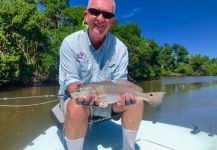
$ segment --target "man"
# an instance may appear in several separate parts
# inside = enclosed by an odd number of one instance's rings
[[[127,76],[128,54],[126,46],[119,40],[110,33],[108,31],[115,21],[114,15],[115,9],[115,4],[114,0],[89,0],[87,10],[84,11],[84,15],[85,21],[88,25],[88,29],[76,32],[70,35],[63,40],[60,50],[60,63],[59,74],[60,90],[61,94],[65,94],[65,96],[61,103],[62,108],[65,115],[64,130],[68,149],[81,150],[83,147],[84,138],[86,134],[88,123],[88,118],[94,116],[113,117],[111,114],[118,113],[121,117],[123,136],[123,150],[133,150],[135,138],[142,118],[143,106],[143,101],[136,101],[134,97],[131,93],[124,93],[120,95],[120,99],[116,104],[103,108],[92,106],[93,104],[98,105],[101,101],[93,94],[89,94],[76,100],[72,98],[67,97],[67,93],[74,91],[76,87],[77,87],[84,83],[107,81],[114,81],[122,79],[127,80]],[[83,104],[85,105],[79,105],[78,103]],[[132,103],[132,106],[127,104]]]

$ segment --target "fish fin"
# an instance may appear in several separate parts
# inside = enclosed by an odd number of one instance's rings
[[[158,108],[162,102],[163,97],[165,96],[166,92],[152,92],[148,93],[143,93],[137,98],[140,99],[147,101],[153,108]]]
[[[126,80],[121,79],[123,80],[119,80],[115,81],[115,84],[125,85],[130,87],[140,92],[143,92],[143,88],[142,88],[134,83]]]

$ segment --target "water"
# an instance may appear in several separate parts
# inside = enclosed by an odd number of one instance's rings
[[[10,107],[0,107],[0,150],[21,150],[27,145],[36,137],[50,126],[54,124],[49,114],[51,108],[58,102],[54,101],[54,102],[48,104],[35,106],[23,107],[14,108]],[[57,87],[30,87],[28,88],[16,88],[8,89],[4,91],[0,91],[0,97],[16,97],[21,96],[23,97],[31,95],[40,95],[57,94]],[[38,103],[55,100],[58,98],[44,98],[22,99],[8,100],[6,101],[0,100],[0,105],[22,105]]]
[[[183,126],[191,128],[195,125],[199,127],[202,131],[210,132],[210,123],[212,128],[213,133],[217,134],[217,77],[165,77],[158,80],[144,81],[138,81],[138,84],[143,87],[147,91],[166,91],[167,93],[159,110],[152,109],[147,103],[144,108],[144,115],[143,119]],[[50,115],[50,110],[56,103],[57,105],[56,97],[50,98],[43,98],[22,99],[8,100],[0,100],[0,105],[17,105],[17,108],[9,107],[0,107],[0,149],[5,150],[17,150],[22,149],[36,137],[49,127],[54,124]],[[0,98],[11,97],[21,97],[37,95],[56,95],[59,87],[51,86],[47,86],[45,87],[12,88],[0,91]],[[40,103],[47,101],[54,101],[43,105],[23,107],[18,106],[22,105]]]
[[[192,128],[196,125],[200,130],[217,134],[217,77],[165,77],[160,80],[145,81],[138,83],[145,89],[148,91],[167,91],[166,97],[165,97],[161,106],[160,110],[155,110],[149,107],[149,105],[145,105],[144,114],[145,114],[143,119],[166,123]]]

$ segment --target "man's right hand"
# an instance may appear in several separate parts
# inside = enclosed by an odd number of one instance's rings
[[[70,93],[74,91],[75,91],[76,88],[82,85],[83,84],[79,81],[75,81],[77,82],[72,83],[67,87],[67,91]]]
[[[99,99],[98,99],[96,94],[90,93],[84,96],[78,97],[80,98],[76,99],[76,103],[80,105],[89,106],[94,106],[92,105],[98,106],[100,103]],[[83,84],[79,81],[77,81],[69,85],[67,89],[70,94],[72,92],[75,91],[76,88],[82,85]]]

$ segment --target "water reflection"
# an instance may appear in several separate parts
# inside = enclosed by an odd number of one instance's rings
[[[175,77],[171,77],[169,78],[163,78],[160,80],[155,80],[154,82],[148,81],[143,81],[141,84],[145,90],[150,91],[156,91],[161,90],[167,92],[166,97],[164,99],[160,110],[155,110],[149,107],[149,105],[145,105],[144,114],[144,119],[156,121],[178,125],[193,128],[193,125],[197,125],[202,131],[210,132],[210,123],[212,127],[212,132],[217,133],[217,111],[216,113],[217,103],[216,99],[217,95],[217,77],[181,77],[183,78]]]
[[[209,132],[211,122],[213,133],[217,134],[217,99],[216,101],[217,93],[217,77],[165,77],[157,80],[145,81],[139,81],[136,83],[143,87],[146,92],[155,91],[163,91],[167,92],[159,111],[151,108],[147,103],[144,108],[144,117],[143,119],[173,124],[193,128],[193,125],[197,125],[203,131]],[[50,116],[50,110],[57,102],[37,106],[13,108],[9,107],[0,107],[0,148],[7,150],[21,149],[25,146],[42,132],[50,126],[54,124]],[[4,91],[0,91],[0,98],[23,96],[46,95],[56,95],[59,87],[51,86],[46,87],[39,87],[17,88],[5,89]],[[45,98],[18,99],[5,101],[0,100],[0,105],[17,105],[39,103],[50,100],[54,100],[54,98],[49,98],[43,97]]]
[[[162,77],[162,78],[158,80],[142,81],[135,82],[139,85],[147,92],[154,91],[166,91],[167,93],[182,92],[186,92],[193,89],[198,88],[206,87],[211,86],[216,86],[217,84],[217,76],[213,76],[211,77],[203,76],[205,77]]]

